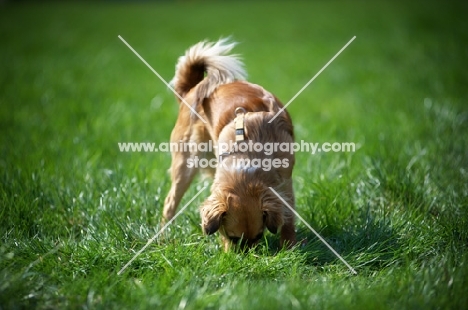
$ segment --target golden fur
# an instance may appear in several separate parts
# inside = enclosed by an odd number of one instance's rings
[[[179,95],[201,116],[207,121],[205,125],[179,98],[179,112],[177,121],[171,135],[171,142],[204,142],[213,141],[213,145],[235,141],[235,109],[242,106],[246,111],[244,125],[246,141],[238,142],[243,143],[250,141],[262,143],[293,143],[293,127],[289,114],[283,110],[272,123],[268,123],[283,106],[279,100],[260,86],[243,81],[245,74],[241,61],[234,55],[226,55],[236,44],[223,40],[214,43],[201,42],[191,48],[179,59],[172,84]],[[219,230],[223,238],[226,251],[234,244],[252,247],[262,238],[265,228],[274,233],[281,231],[280,245],[292,246],[295,242],[294,215],[268,187],[273,187],[294,208],[294,197],[291,177],[294,164],[294,155],[287,152],[276,151],[270,155],[260,152],[236,152],[220,158],[216,150],[214,155],[226,165],[206,170],[214,176],[211,194],[202,205],[200,209],[203,230],[207,234],[212,234]],[[196,174],[201,169],[187,167],[187,159],[206,155],[195,152],[184,152],[180,151],[172,152],[171,175],[172,185],[165,202],[163,216],[166,221],[172,218],[181,199]],[[256,167],[236,166],[236,160],[256,158],[261,160],[278,158],[287,161],[289,165],[267,170]]]

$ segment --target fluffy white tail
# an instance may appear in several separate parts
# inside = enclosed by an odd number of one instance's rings
[[[227,55],[234,47],[237,43],[228,41],[230,40],[226,38],[215,42],[200,42],[188,49],[185,54],[179,58],[176,67],[175,78],[170,82],[179,95],[183,97],[191,90],[196,87],[195,92],[195,100],[192,105],[196,105],[211,95],[214,90],[220,85],[230,83],[236,80],[242,80],[246,78],[246,74],[243,64],[238,55]]]

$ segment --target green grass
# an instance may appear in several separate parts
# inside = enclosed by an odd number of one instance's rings
[[[400,2],[313,1],[307,2],[206,3],[202,2],[33,4],[0,4],[0,309],[30,308],[209,309],[460,309],[468,307],[468,94],[467,5],[460,2],[439,3],[435,1]],[[242,43],[235,50],[243,55],[251,81],[262,85],[286,102],[355,34],[357,38],[288,108],[295,124],[296,139],[312,142],[350,141],[360,144],[356,153],[298,154],[294,176],[297,210],[359,273],[355,276],[300,222],[297,234],[309,241],[304,248],[277,252],[277,238],[269,234],[256,250],[247,254],[223,253],[217,236],[203,237],[197,207],[209,193],[205,191],[171,227],[165,235],[150,246],[119,277],[117,273],[160,228],[162,203],[169,188],[169,153],[119,153],[117,142],[167,142],[178,112],[174,97],[150,70],[116,36],[121,35],[168,81],[172,76],[177,57],[194,42],[230,35]],[[184,198],[183,205],[203,186],[198,179]]]

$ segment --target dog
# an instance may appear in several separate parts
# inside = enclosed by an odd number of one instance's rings
[[[294,197],[292,179],[292,173],[295,160],[293,153],[276,149],[270,152],[255,152],[249,145],[271,145],[275,143],[292,143],[294,139],[291,117],[277,98],[260,86],[246,81],[244,65],[238,55],[229,54],[236,44],[228,39],[221,39],[216,42],[201,41],[187,50],[185,54],[178,59],[174,77],[170,84],[178,95],[179,108],[178,117],[170,138],[171,143],[211,143],[216,146],[211,156],[197,150],[179,149],[171,152],[172,158],[170,172],[172,185],[164,203],[163,222],[172,219],[181,200],[197,172],[208,173],[213,177],[210,196],[204,201],[200,208],[203,232],[208,235],[220,231],[226,252],[233,247],[252,248],[262,239],[266,229],[275,234],[280,230],[280,247],[291,247],[296,243],[294,214],[269,187],[273,187],[289,205],[294,208]],[[192,165],[197,158],[216,159],[217,167],[202,167]],[[229,151],[220,152],[220,145],[230,145]]]

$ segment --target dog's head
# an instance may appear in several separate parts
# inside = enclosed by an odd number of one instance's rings
[[[233,183],[233,185],[222,187],[218,187],[204,203],[201,208],[202,226],[205,233],[209,235],[214,233],[219,230],[223,237],[226,250],[235,245],[251,248],[255,245],[262,239],[265,228],[275,234],[283,224],[284,220],[284,207],[281,201],[269,188],[261,184],[252,184],[241,182]]]

